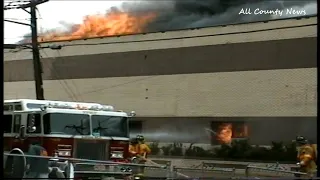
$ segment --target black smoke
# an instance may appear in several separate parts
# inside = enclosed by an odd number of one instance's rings
[[[171,1],[156,1],[136,3],[126,3],[123,5],[124,9],[132,12],[147,11],[152,10],[157,12],[158,16],[154,21],[148,24],[146,31],[152,31],[150,32],[173,30],[178,29],[197,28],[220,25],[249,22],[268,20],[289,17],[284,15],[278,17],[270,15],[239,15],[240,10],[243,8],[250,8],[252,11],[257,8],[268,10],[274,10],[276,9],[283,10],[290,7],[301,8],[309,4],[314,4],[315,8],[313,10],[307,9],[307,15],[315,14],[317,0],[312,0],[304,1],[294,0],[290,1],[286,0],[281,1],[277,0],[173,0]]]
[[[251,9],[251,12],[257,8],[267,10],[273,10],[277,9],[282,10],[293,7],[296,9],[302,9],[306,10],[307,16],[317,14],[317,0],[163,0],[159,1],[132,1],[124,2],[121,7],[113,7],[107,10],[105,13],[123,11],[132,14],[141,14],[150,12],[154,12],[158,15],[154,20],[146,25],[144,32],[154,32],[176,30],[181,29],[198,28],[219,25],[223,25],[248,22],[263,21],[274,19],[288,18],[288,15],[278,16],[274,16],[266,14],[262,15],[239,15],[240,9]],[[75,30],[78,25],[71,22],[61,22],[63,28],[50,30],[46,30],[43,34],[50,32],[60,32],[60,34],[67,34]],[[30,34],[27,34],[21,43],[26,42],[26,38],[30,40]],[[38,34],[41,36],[41,32]]]

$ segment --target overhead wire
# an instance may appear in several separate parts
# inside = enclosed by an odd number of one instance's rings
[[[96,89],[91,91],[87,91],[82,93],[77,92],[75,93],[79,96],[74,95],[74,92],[73,94],[72,92],[73,96],[80,97],[83,102],[84,100],[81,96],[90,94],[102,91],[107,90],[114,88],[115,88],[126,85],[138,82],[149,79],[157,77],[157,75],[154,76],[150,76],[142,78],[141,78],[131,81],[119,84],[111,86],[108,86]],[[58,58],[62,58],[64,57],[60,54]],[[53,70],[56,75],[57,73],[55,69],[54,68]],[[56,76],[54,77],[59,80],[60,80],[60,78]],[[74,83],[72,80],[74,79],[67,79]],[[74,86],[76,86],[75,83]],[[57,58],[56,56],[55,58]]]
[[[75,93],[74,95],[77,100],[78,97],[81,101],[85,101],[84,100],[78,90],[78,86],[77,85],[74,81],[72,76],[71,75],[70,79],[68,79],[75,88]],[[58,58],[62,59],[64,61],[68,61],[66,60],[65,60],[63,56],[60,54],[60,50],[57,50],[58,56],[59,54]],[[56,56],[55,58],[57,58]]]
[[[80,94],[85,95],[86,95],[98,92],[107,90],[119,87],[130,84],[135,83],[149,79],[157,77],[157,75],[153,75],[155,76],[150,76],[142,78],[135,80],[134,80],[127,82],[111,86],[109,86],[101,88],[96,89],[91,91],[88,91]]]
[[[58,71],[56,70],[54,66],[50,66],[48,62],[47,66],[50,71],[51,71],[53,76],[56,76],[56,79],[58,79],[58,81],[61,86],[67,94],[71,100],[76,101],[77,101],[77,98],[75,94],[73,93],[72,89],[71,89],[66,81],[67,80],[59,80],[61,79],[57,77],[58,75]],[[49,57],[44,49],[41,49],[41,53],[42,51],[43,53],[46,57]],[[37,7],[36,10],[38,13],[41,19],[41,14],[39,10],[38,9]],[[45,63],[47,62],[43,60],[40,62]],[[40,22],[39,25],[41,30],[42,29],[41,26]],[[40,53],[40,57],[43,58],[43,57]]]
[[[17,49],[13,49],[6,52],[4,52],[4,59],[9,57],[10,56],[14,54],[12,53],[16,53],[21,52],[21,51],[27,49],[25,48],[21,48]]]
[[[284,29],[288,29],[301,27],[305,27],[317,25],[316,23],[311,23],[313,24],[301,25],[292,26],[276,28],[272,28],[257,30],[248,31],[236,32],[226,33],[222,33],[211,35],[207,35],[189,36],[173,38],[154,39],[148,40],[127,41],[123,42],[117,42],[97,43],[92,43],[78,44],[62,45],[62,47],[75,46],[97,45],[114,44],[123,43],[142,42],[156,41],[167,40],[171,40],[182,39],[193,38],[219,36],[223,35],[240,34],[268,31]],[[150,77],[146,77],[135,80],[128,82],[112,86],[109,86],[82,93],[80,94],[85,95],[98,92],[125,85],[141,81],[156,77],[157,76],[148,76]]]
[[[243,34],[257,32],[270,31],[274,30],[287,29],[312,26],[318,25],[315,23],[310,23],[312,24],[301,25],[289,26],[285,27],[273,28],[264,29],[248,31],[237,32],[225,33],[221,33],[217,34],[192,36],[188,36],[173,38],[152,39],[146,40],[124,41],[126,42],[106,42],[98,43],[72,44],[60,45],[63,47],[82,46],[100,45],[113,44],[133,43],[137,42],[141,42],[160,41],[171,40],[184,39],[193,38],[208,37],[226,35],[239,34]],[[109,86],[90,91],[85,92],[80,95],[85,95],[114,88],[129,84],[134,83],[152,78],[157,77],[155,76],[150,76],[128,82],[112,86]],[[61,59],[63,57],[60,53],[59,55]]]
[[[68,85],[69,84],[65,81],[67,80],[62,79],[62,80],[59,78],[58,73],[54,66],[50,66],[48,62],[47,64],[45,60],[42,60],[42,64],[43,63],[47,65],[45,66],[49,68],[47,69],[51,71],[51,76],[52,76],[56,79],[57,79],[58,82],[63,89],[71,100],[76,101],[77,101],[77,99],[72,90]],[[44,49],[42,49],[43,55],[44,53],[46,57],[41,56],[41,58],[48,58],[48,56]]]

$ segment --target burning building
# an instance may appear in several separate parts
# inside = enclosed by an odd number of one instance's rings
[[[105,37],[81,40],[71,40],[67,33],[60,37],[53,33],[41,37],[43,41],[52,40],[65,40],[67,41],[41,43],[41,47],[62,46],[61,50],[46,48],[41,49],[45,97],[46,99],[95,102],[112,105],[124,111],[136,110],[137,116],[130,124],[133,135],[139,133],[145,134],[148,141],[173,142],[186,142],[210,144],[228,143],[233,139],[249,138],[253,144],[267,144],[274,140],[291,141],[297,134],[303,135],[315,140],[316,136],[317,92],[317,72],[316,68],[317,42],[317,17],[308,18],[290,19],[183,30],[122,36]],[[5,52],[4,69],[4,99],[35,98],[35,91],[33,79],[32,53],[27,49]],[[74,35],[82,35],[89,26],[78,27]],[[113,35],[119,32],[131,34],[131,30],[115,29]],[[103,22],[103,19],[88,17],[88,21]],[[145,22],[153,18],[151,14],[140,21]],[[134,22],[131,27],[137,32],[141,32]],[[105,30],[101,29],[93,35],[105,34]],[[122,18],[129,19],[125,14]]]

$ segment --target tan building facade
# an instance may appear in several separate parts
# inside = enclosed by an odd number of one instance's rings
[[[316,55],[317,21],[316,17],[304,19],[295,19],[236,25],[160,33],[72,41],[68,42],[44,43],[43,47],[51,45],[62,45],[62,50],[53,50],[45,48],[41,51],[44,74],[44,87],[46,99],[98,102],[105,104],[111,104],[119,109],[127,111],[135,110],[138,115],[136,122],[132,124],[137,133],[143,133],[153,140],[165,141],[198,142],[207,143],[211,142],[210,135],[205,129],[214,129],[214,122],[236,122],[244,125],[233,125],[242,128],[248,128],[247,136],[256,143],[267,143],[274,139],[288,140],[298,134],[303,134],[315,139],[315,129],[317,109],[317,82]],[[22,50],[18,52],[5,52],[4,75],[4,99],[29,98],[35,98],[31,54],[29,50]],[[275,131],[272,136],[264,137],[270,133],[270,128]],[[240,134],[235,130],[234,134]]]

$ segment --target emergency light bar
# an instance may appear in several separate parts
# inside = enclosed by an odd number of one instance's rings
[[[102,111],[114,111],[114,107],[109,105],[99,105],[85,106],[80,104],[76,104],[60,103],[49,103],[47,104],[42,106],[41,109],[44,110],[47,108],[65,109],[85,110]]]

